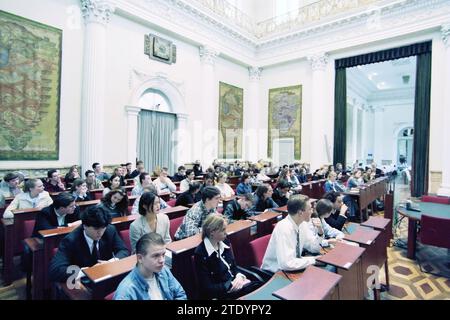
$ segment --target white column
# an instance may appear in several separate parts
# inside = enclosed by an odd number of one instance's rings
[[[328,62],[328,55],[325,53],[320,53],[308,57],[308,59],[311,63],[312,71],[312,95],[311,116],[312,130],[310,148],[311,148],[310,155],[310,167],[313,171],[328,162],[325,141],[326,127],[320,124],[320,119],[323,119],[325,112],[326,96],[324,93],[324,88],[327,88],[326,77],[326,69]]]
[[[189,115],[180,113],[176,115],[177,117],[177,129],[176,134],[172,137],[177,140],[175,140],[175,152],[174,157],[175,155],[174,163],[178,166],[195,160],[190,151],[191,139],[191,135],[188,130],[188,126],[187,121]],[[193,141],[191,142],[195,144],[197,142]]]
[[[202,87],[202,91],[203,97],[202,101],[203,111],[201,115],[202,125],[203,131],[199,141],[194,142],[201,148],[195,153],[202,155],[201,160],[205,164],[205,168],[211,164],[214,159],[218,157],[218,84],[215,77],[215,71],[214,64],[219,52],[210,46],[205,45],[199,48],[199,52],[201,61]]]
[[[106,36],[107,24],[114,9],[113,5],[109,1],[101,0],[81,0],[81,8],[85,23],[85,34],[83,60],[82,102],[81,123],[81,160],[82,172],[90,168],[93,162],[103,162],[103,151],[104,119],[106,71]]]
[[[443,95],[444,95],[443,104],[444,107],[442,116],[444,125],[443,126],[443,133],[442,138],[447,139],[443,137],[450,137],[450,125],[449,127],[450,119],[450,61],[450,23],[449,23],[441,27],[442,39],[445,45],[444,74],[444,82],[443,87],[447,89],[445,89]],[[443,143],[442,156],[442,183],[440,187],[437,192],[437,195],[450,196],[450,147],[449,143]]]
[[[126,106],[127,120],[127,161],[134,164],[136,160],[137,156],[137,148],[138,126],[138,118],[141,108],[132,106]]]
[[[383,157],[383,141],[382,137],[383,127],[383,121],[384,109],[380,107],[376,107],[375,109],[374,107],[374,128],[373,132],[374,138],[374,160],[377,164],[381,165],[381,161]]]
[[[367,133],[367,115],[368,111],[366,106],[362,104],[362,111],[361,109],[362,114],[361,131],[361,152],[359,156],[363,161],[365,166],[366,163],[367,155],[367,138],[368,140]]]
[[[357,103],[354,103],[352,107],[352,122],[353,126],[352,129],[352,145],[353,143],[352,150],[352,163],[353,163],[358,160],[357,150],[358,142],[358,138],[357,134],[358,130],[358,107]]]
[[[261,154],[266,154],[267,146],[267,134],[258,134],[265,131],[263,130],[259,130],[263,124],[267,124],[267,121],[263,119],[264,114],[261,109],[262,109],[259,99],[260,79],[262,71],[262,68],[254,66],[248,68],[249,75],[248,98],[248,104],[244,106],[244,132],[243,136],[244,140],[244,155],[243,157],[245,160],[256,161],[261,157]],[[245,100],[245,93],[244,98]]]

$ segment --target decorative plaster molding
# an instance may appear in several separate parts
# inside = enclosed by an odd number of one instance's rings
[[[125,106],[125,109],[129,117],[130,116],[138,116],[138,115],[141,110],[141,108],[136,106]]]
[[[317,53],[319,54],[314,54],[310,56],[307,57],[307,59],[311,62],[311,66],[313,71],[321,71],[325,70],[329,60],[329,56],[325,53]]]
[[[101,23],[106,25],[110,20],[111,15],[115,12],[115,8],[114,4],[107,0],[81,0],[81,7],[82,15],[84,18],[86,23],[93,22]]]
[[[219,52],[213,48],[209,46],[206,45],[204,46],[199,47],[199,53],[201,62],[204,64],[214,65],[216,58],[219,54]]]
[[[441,36],[444,43],[447,48],[449,48],[450,46],[450,23],[448,23],[443,25],[442,24],[441,31]]]
[[[259,81],[261,76],[262,70],[262,68],[253,66],[249,67],[248,66],[249,77],[250,81]]]

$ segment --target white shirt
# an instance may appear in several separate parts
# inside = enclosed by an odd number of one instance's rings
[[[290,271],[299,270],[315,264],[315,257],[301,257],[297,258],[297,242],[298,240],[300,254],[305,249],[312,253],[316,253],[320,252],[320,246],[316,240],[312,232],[308,227],[307,222],[302,222],[298,227],[289,214],[285,219],[276,224],[264,256],[261,268],[275,273],[280,270]]]
[[[329,245],[328,240],[324,239],[326,238],[330,238],[343,239],[345,235],[343,235],[345,234],[337,229],[331,227],[324,219],[320,219],[321,224],[323,232],[323,236],[319,236],[317,228],[316,228],[311,219],[308,223],[308,226],[313,233],[315,237],[317,242],[323,247],[328,247]]]
[[[65,222],[65,216],[67,215],[60,215],[56,209],[54,209],[57,219],[58,223],[58,226],[64,226]]]
[[[189,183],[191,182],[186,179],[185,179],[180,182],[180,190],[181,192],[185,192],[185,191],[189,190]]]
[[[163,298],[161,294],[161,291],[159,287],[158,283],[154,274],[152,274],[154,275],[150,278],[145,279],[149,286],[148,293],[152,301],[153,300],[163,300]]]
[[[94,240],[89,237],[86,233],[87,232],[83,231],[84,236],[89,248],[90,253],[92,254],[94,242]],[[97,247],[96,245],[98,252],[99,250],[99,243],[97,240]],[[98,258],[100,258],[99,256]]]
[[[14,213],[13,215],[12,210],[19,209],[35,208],[39,207],[42,208],[47,207],[53,203],[53,201],[47,191],[42,191],[36,198],[31,198],[30,193],[26,192],[17,194],[14,199],[6,209],[4,213],[3,218],[14,218]]]
[[[174,183],[168,178],[166,178],[167,183],[165,183],[161,182],[160,178],[158,178],[154,180],[153,183],[157,189],[158,193],[163,192],[168,192],[168,191],[172,192],[176,191],[176,187]]]
[[[214,186],[219,189],[221,194],[221,197],[226,198],[233,196],[235,193],[233,189],[231,188],[229,184],[225,183],[219,184],[221,183],[218,183]]]

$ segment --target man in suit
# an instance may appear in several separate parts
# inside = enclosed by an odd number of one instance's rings
[[[48,207],[42,209],[37,215],[35,220],[35,224],[32,236],[38,238],[40,230],[44,230],[53,229],[59,227],[66,226],[70,223],[72,223],[80,219],[80,210],[78,206],[76,206],[74,196],[67,192],[64,192],[57,195],[54,200],[53,204]]]
[[[82,225],[78,227],[69,234],[61,241],[56,254],[51,261],[49,270],[50,280],[54,282],[64,282],[72,275],[67,272],[69,266],[76,265],[81,269],[110,261],[118,260],[130,255],[123,241],[120,237],[115,227],[111,225],[111,218],[109,213],[98,207],[91,207],[81,214]]]

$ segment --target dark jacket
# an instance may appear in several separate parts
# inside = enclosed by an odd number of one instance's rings
[[[188,191],[186,191],[182,193],[177,197],[175,205],[178,206],[183,206],[187,207],[189,204],[193,204],[201,200],[201,196],[200,192],[197,192],[194,196]]]
[[[97,207],[101,208],[105,211],[109,213],[112,219],[113,218],[120,217],[126,215],[126,213],[119,212],[117,208],[114,208],[104,202],[100,202],[97,206]]]
[[[65,282],[71,274],[66,272],[68,267],[72,265],[76,265],[80,268],[94,266],[97,262],[93,261],[91,252],[85,238],[83,224],[74,230],[63,239],[59,245],[58,250],[56,254],[51,261],[49,271],[50,280],[54,282]],[[129,253],[123,241],[120,237],[116,229],[113,225],[108,225],[102,237],[99,241],[99,256],[98,260],[108,260],[114,257],[121,259],[128,256]]]
[[[253,206],[252,211],[258,212],[262,212],[266,210],[266,209],[277,208],[279,207],[274,201],[271,197],[266,199],[266,200],[261,199],[256,196],[256,199],[254,207]]]
[[[335,210],[328,218],[325,218],[325,221],[333,228],[340,230],[342,230],[343,227],[347,219],[344,216],[340,215],[340,211],[339,210]]]
[[[89,201],[94,200],[94,198],[90,192],[87,192],[85,198],[80,197],[80,196],[75,194],[74,192],[73,195],[75,197],[76,197],[75,201],[78,202]]]
[[[223,212],[223,215],[228,219],[229,223],[230,223],[236,220],[244,220],[253,215],[252,214],[249,210],[243,210],[236,199],[232,200],[227,205]]]
[[[61,189],[58,185],[54,185],[47,181],[44,181],[44,187],[45,191],[50,192],[61,192],[65,190],[63,189]]]
[[[32,237],[40,237],[39,230],[46,230],[53,229],[58,227],[58,221],[53,204],[48,207],[44,208],[39,212],[37,214],[35,220],[35,225],[33,230]],[[68,223],[74,222],[80,219],[80,208],[77,206],[73,214],[66,215],[64,219],[64,226],[67,226]]]
[[[178,172],[174,174],[172,178],[172,181],[175,182],[179,182],[185,179],[186,177],[186,175],[180,175]]]
[[[211,256],[208,256],[204,241],[195,249],[194,256],[195,270],[199,285],[199,293],[201,299],[211,299],[216,298],[220,299],[227,298],[227,292],[232,286],[231,282],[233,281],[237,273],[237,270],[234,258],[232,254],[231,248],[224,249],[222,256],[230,266],[231,274],[226,266],[217,255],[217,252],[212,253]],[[230,246],[228,242],[224,241],[226,245]]]
[[[279,188],[276,188],[273,193],[272,198],[278,206],[282,207],[283,206],[287,205],[288,199],[286,196],[287,195],[282,194],[282,193]]]

